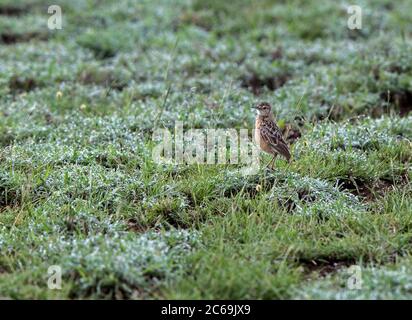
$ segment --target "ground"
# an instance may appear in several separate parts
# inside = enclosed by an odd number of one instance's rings
[[[279,299],[412,298],[412,145],[412,34],[412,1],[355,1],[362,9],[362,29],[348,30],[348,1],[246,1],[194,0],[122,1],[0,0],[0,298],[108,298],[131,299],[209,298],[218,299]],[[290,164],[278,157],[274,171],[263,168],[248,177],[239,172],[240,165],[161,164],[152,159],[154,127],[173,128],[176,120],[182,121],[185,128],[254,128],[254,115],[250,107],[263,100],[272,103],[278,124],[285,131],[294,158]],[[48,30],[48,5],[61,5],[63,17],[62,30]],[[61,290],[48,289],[49,266],[60,266],[62,277]],[[355,290],[349,283],[354,276],[361,277]],[[262,163],[271,160],[262,154]]]

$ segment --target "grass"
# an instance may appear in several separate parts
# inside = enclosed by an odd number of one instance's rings
[[[47,0],[0,0],[0,209],[0,298],[122,299],[402,299],[411,298],[410,280],[412,227],[412,113],[412,25],[407,14],[412,8],[408,1],[357,1],[364,11],[362,30],[347,29],[347,2],[293,0],[287,2],[237,0],[230,3],[215,0],[133,1],[54,1],[63,7],[63,30],[48,30]],[[279,126],[291,128],[288,138],[294,159],[290,164],[278,159],[274,171],[263,168],[248,177],[241,174],[239,165],[158,164],[152,158],[154,126],[172,129],[176,120],[182,121],[185,129],[253,128],[254,115],[249,108],[258,101],[272,102]],[[52,264],[62,267],[62,290],[51,290],[47,288],[48,269]],[[353,264],[361,267],[362,289],[350,290],[347,284]]]

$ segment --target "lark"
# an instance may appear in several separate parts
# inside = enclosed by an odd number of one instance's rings
[[[262,150],[274,156],[273,157],[267,166],[272,165],[272,169],[276,156],[279,154],[285,157],[289,163],[291,156],[289,148],[287,144],[284,140],[281,132],[279,128],[276,124],[273,115],[271,111],[271,106],[268,102],[263,102],[258,104],[255,108],[257,111],[257,115],[255,125],[255,139],[258,144]]]

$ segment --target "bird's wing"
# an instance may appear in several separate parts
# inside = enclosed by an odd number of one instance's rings
[[[269,121],[264,123],[266,124],[260,127],[260,130],[261,136],[265,142],[269,144],[276,152],[282,155],[289,160],[291,156],[290,153],[289,148],[287,144],[284,140],[281,133],[279,128],[277,126],[273,121]]]

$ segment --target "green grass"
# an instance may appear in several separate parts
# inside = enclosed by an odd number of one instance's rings
[[[408,14],[412,9],[410,1],[357,1],[363,10],[363,29],[350,31],[346,26],[348,3],[341,1],[220,1],[216,0],[100,1],[53,1],[63,7],[63,30],[48,30],[47,0],[0,0],[0,298],[126,299],[372,299],[411,299],[412,179],[412,25]],[[152,157],[154,126],[172,129],[176,120],[182,121],[185,129],[254,128],[254,115],[249,107],[261,100],[272,103],[280,127],[291,127],[289,139],[294,160],[289,164],[278,158],[275,171],[262,168],[254,175],[242,176],[239,165],[169,165],[156,163]],[[52,265],[62,266],[62,290],[51,290],[47,288],[48,269]],[[363,284],[361,290],[350,290],[347,285],[351,265],[361,266]],[[262,156],[262,164],[269,161],[269,156]]]

